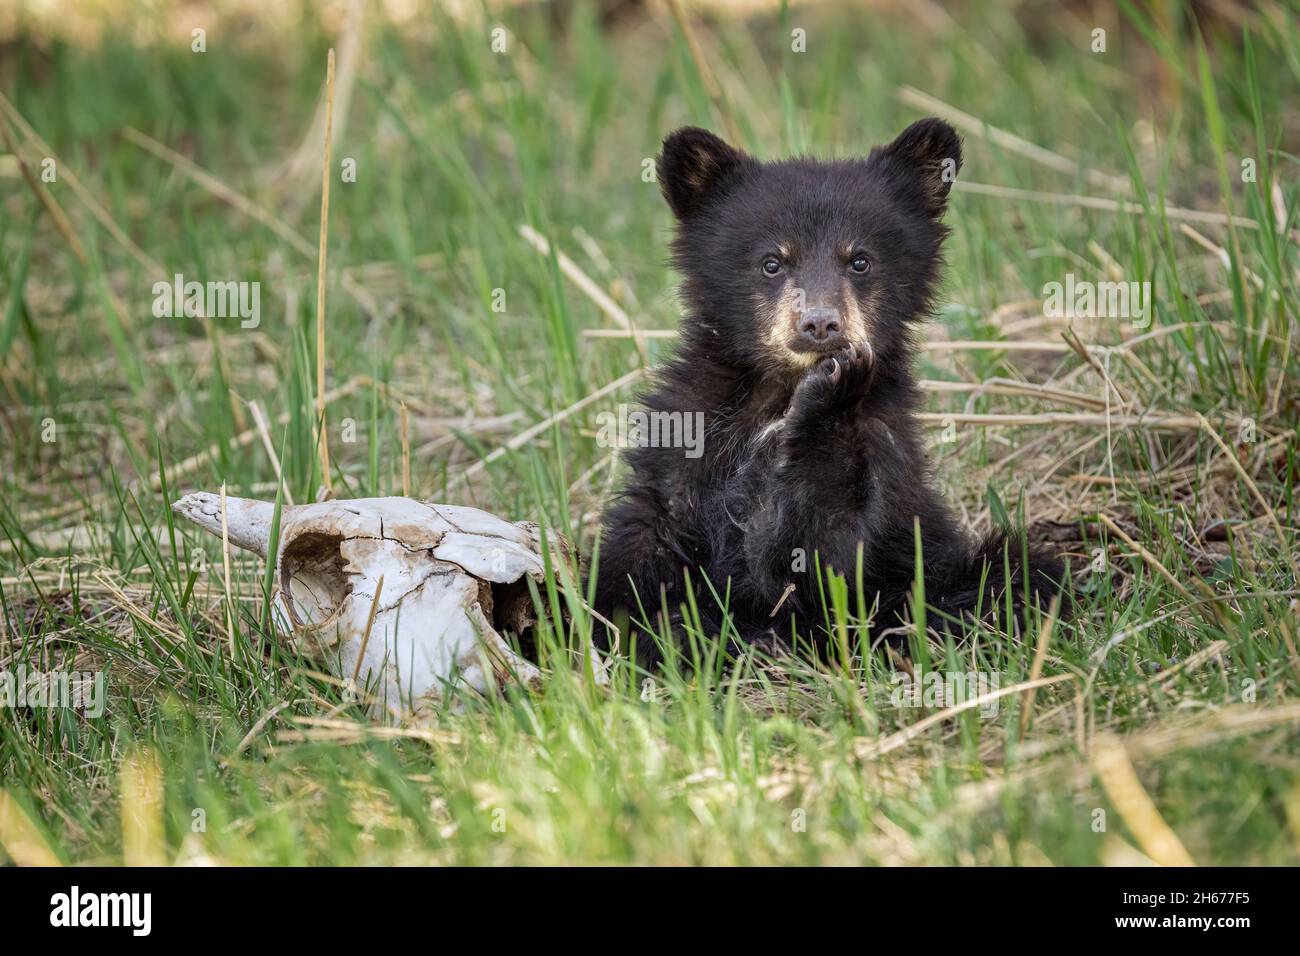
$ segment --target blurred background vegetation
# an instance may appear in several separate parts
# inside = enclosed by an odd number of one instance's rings
[[[1300,21],[1290,3],[577,2],[1,2],[0,25],[0,666],[107,672],[111,702],[100,720],[69,709],[0,711],[0,849],[17,861],[200,862],[1112,863],[1160,859],[1160,844],[1132,811],[1148,799],[1197,862],[1295,862],[1300,842],[1295,578],[1297,158],[1300,153]],[[556,673],[541,695],[512,694],[438,714],[433,730],[379,732],[337,683],[279,648],[265,618],[263,568],[238,558],[233,566],[236,637],[228,642],[219,546],[172,523],[167,502],[192,489],[274,498],[278,463],[293,501],[313,500],[321,486],[314,362],[323,344],[333,487],[339,496],[412,493],[548,523],[588,550],[620,473],[617,455],[595,441],[595,415],[631,398],[670,344],[679,314],[666,258],[670,218],[645,167],[673,127],[709,125],[758,155],[860,155],[927,113],[958,123],[969,156],[952,203],[947,284],[920,360],[939,478],[971,528],[1017,517],[1069,554],[1079,572],[1080,615],[1035,658],[1037,636],[991,632],[962,648],[919,640],[918,662],[1000,675],[1005,688],[1039,673],[1061,682],[1006,699],[994,719],[893,706],[890,683],[906,665],[868,653],[837,664],[704,660],[692,672],[644,675],[623,664],[607,696]],[[1041,289],[1065,275],[1153,283],[1153,327],[1045,316]],[[261,321],[153,317],[152,286],[174,276],[261,283]],[[325,62],[336,51],[325,341],[315,331]],[[570,576],[559,582],[574,635],[592,630]],[[833,627],[865,634],[854,600],[838,592]],[[147,802],[158,826],[127,840],[133,802]]]

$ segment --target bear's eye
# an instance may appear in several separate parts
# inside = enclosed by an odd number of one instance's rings
[[[871,263],[869,259],[866,255],[859,253],[854,256],[850,263],[850,268],[853,273],[861,275],[866,274],[871,269]]]
[[[770,277],[774,277],[780,273],[782,268],[782,264],[780,260],[772,255],[763,260],[762,269],[764,275]]]

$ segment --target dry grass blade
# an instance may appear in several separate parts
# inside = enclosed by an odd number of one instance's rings
[[[1167,824],[1139,780],[1123,744],[1117,737],[1107,734],[1097,740],[1094,752],[1094,766],[1101,783],[1111,801],[1143,850],[1151,859],[1163,866],[1196,866],[1194,861],[1172,829]]]
[[[409,497],[411,493],[410,466],[411,451],[410,449],[409,416],[406,404],[404,400],[400,404],[400,419],[402,458],[402,493],[404,497]]]
[[[370,639],[378,607],[380,603],[385,577],[381,574],[377,581],[375,592],[369,611],[367,622],[351,678],[353,685],[357,681]]]
[[[225,620],[230,658],[234,660],[236,651],[234,631],[234,604],[232,598],[230,559],[230,547],[227,516],[227,504],[226,485],[223,481],[220,488],[221,516],[221,533],[225,606]]]
[[[556,248],[555,253],[557,263],[562,273],[568,278],[607,315],[632,336],[643,362],[647,361],[644,343],[628,313],[624,310],[565,253]],[[551,255],[551,243],[543,236],[526,224],[521,224],[518,228],[521,236],[543,256]]]
[[[1108,371],[1092,354],[1088,346],[1080,340],[1078,336],[1073,330],[1068,328],[1061,331],[1061,336],[1070,348],[1084,360],[1113,392],[1118,399],[1122,407],[1128,406],[1130,402],[1129,398],[1112,379]]]
[[[680,0],[668,0],[668,4],[675,22],[685,38],[691,56],[705,89],[733,144],[739,144],[741,140],[741,133],[730,105],[712,68],[709,57],[705,53]]]
[[[319,451],[323,485],[327,496],[332,497],[333,493],[325,399],[325,369],[326,269],[328,238],[329,204],[331,171],[330,167],[334,90],[335,55],[332,47],[327,54],[325,125],[322,148],[321,200],[316,307],[316,414],[319,431]]]
[[[337,101],[333,90],[327,85],[323,87],[309,128],[292,154],[266,177],[280,189],[290,190],[307,183],[309,174],[314,171],[318,147],[323,137],[328,136],[332,144],[346,128],[349,109],[360,65],[364,37],[363,20],[366,0],[347,0],[346,20],[339,33]]]
[[[163,866],[166,861],[166,844],[163,821],[163,806],[164,792],[162,772],[156,753],[150,749],[139,749],[123,761],[121,769],[121,820],[123,861],[126,866]]]
[[[218,442],[165,470],[168,484],[173,484],[177,478],[194,471],[220,454],[222,443]],[[371,381],[368,377],[358,376],[328,393],[326,397],[326,405],[350,395]],[[258,431],[256,427],[251,427],[223,443],[232,451],[242,448],[258,438]],[[154,471],[148,481],[148,487],[156,490],[162,487],[162,472]],[[291,416],[286,412],[277,417],[276,424],[282,426],[289,422]]]
[[[277,740],[287,742],[324,741],[343,743],[359,743],[375,739],[386,740],[409,739],[433,744],[454,746],[462,743],[463,737],[455,731],[355,723],[341,719],[301,717],[295,723],[306,729],[281,731],[277,735]]]
[[[1232,628],[1219,605],[1220,598],[1208,584],[1198,578],[1193,578],[1193,583],[1208,598],[1208,603],[1198,602],[1187,588],[1164,566],[1155,555],[1122,530],[1110,516],[1101,511],[1097,517],[1107,529],[1131,548],[1154,570],[1185,598],[1187,602],[1203,614],[1211,625],[1218,625],[1231,633]]]
[[[88,256],[65,213],[56,200],[35,176],[14,140],[8,123],[0,116],[0,132],[9,151],[15,158],[24,179],[47,212],[66,243],[80,262],[85,265],[88,261]]]
[[[1023,382],[997,378],[974,382],[922,379],[916,383],[922,391],[945,394],[962,393],[992,394],[1014,396],[1028,396],[1075,405],[1092,409],[1105,410],[1106,401],[1095,396],[1030,382]]]
[[[1028,677],[1028,683],[1033,684],[1040,679],[1049,646],[1059,611],[1060,594],[1053,596],[1046,619],[1039,631],[1035,652]],[[1019,730],[1019,737],[1023,739],[1028,730],[1032,717],[1037,687],[1030,687],[1026,693],[1020,717]]]
[[[1043,166],[1069,175],[1086,177],[1093,184],[1119,192],[1129,192],[1131,187],[1126,178],[1085,167],[1059,154],[992,125],[916,88],[905,85],[898,89],[899,99],[906,104],[941,117],[960,129],[988,140],[1009,151],[1025,157]]]
[[[855,747],[855,755],[862,760],[875,759],[901,747],[926,731],[960,713],[983,706],[1001,698],[1041,687],[1052,685],[1075,679],[1074,674],[1061,674],[1026,682],[984,693],[924,718],[905,728],[879,740],[861,739]]]
[[[34,175],[18,149],[5,117],[0,117],[0,131],[8,149],[15,157],[24,178],[50,216],[60,234],[81,264],[88,264],[89,258],[68,217],[57,201]],[[123,304],[115,292],[105,283],[103,289],[121,328],[129,331],[133,325]],[[6,113],[17,120],[21,118],[7,100],[0,96],[0,101],[4,104]]]
[[[228,186],[220,180],[185,157],[149,136],[129,126],[123,129],[123,135],[130,141],[174,166],[215,196],[249,217],[261,223],[306,257],[316,257],[318,250],[281,220],[259,205]]]
[[[164,267],[145,253],[118,225],[108,214],[88,189],[67,165],[60,160],[46,141],[42,139],[5,96],[0,92],[0,108],[31,144],[35,145],[45,156],[54,160],[62,178],[105,230],[151,275],[165,275]]]
[[[643,375],[645,370],[638,368],[620,377],[517,435],[504,445],[494,450],[485,457],[454,477],[448,484],[449,489],[467,481],[511,451],[518,450],[555,425],[590,405],[628,385]]]
[[[1252,478],[1230,448],[1218,433],[1202,415],[1198,413],[1197,417],[1200,428],[1213,440],[1242,479],[1253,496],[1263,509],[1276,534],[1279,545],[1289,564],[1292,574],[1293,580],[1300,585],[1300,573],[1294,551],[1273,509]]]
[[[300,700],[290,700],[281,702],[260,717],[241,740],[231,755],[232,759],[248,748],[261,730],[282,711],[287,708],[301,702]]]
[[[55,867],[63,865],[37,826],[7,791],[0,790],[0,847],[12,863],[18,866]]]
[[[1044,204],[1072,206],[1110,212],[1119,212],[1134,215],[1146,215],[1148,210],[1139,203],[1084,195],[1053,193],[958,180],[954,185],[956,189],[969,193]],[[1208,211],[1165,205],[1162,211],[1167,218],[1173,220],[1257,229],[1261,228],[1257,221],[1249,218]],[[1293,232],[1293,237],[1300,239],[1300,232]]]
[[[278,455],[272,442],[264,412],[256,400],[252,400],[248,404],[254,420],[254,425],[263,443],[264,448],[274,469],[277,481],[282,491],[286,503],[291,506],[295,504],[293,497],[287,483],[284,479]]]
[[[1193,431],[1200,427],[1195,417],[1172,415],[1110,415],[1091,413],[1047,412],[1018,414],[1012,413],[940,413],[918,413],[917,418],[925,424],[938,427],[953,423],[986,426],[1043,426],[1064,424],[1099,427],[1109,425],[1116,428],[1127,428],[1172,431]]]

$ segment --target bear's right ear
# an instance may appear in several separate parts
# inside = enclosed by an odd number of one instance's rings
[[[657,175],[666,201],[679,221],[687,220],[697,213],[714,191],[735,172],[751,161],[746,154],[732,147],[709,131],[694,127],[686,127],[675,131],[666,138],[657,161]]]

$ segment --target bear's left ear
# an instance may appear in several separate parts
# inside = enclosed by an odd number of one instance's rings
[[[685,221],[698,213],[705,204],[734,174],[753,161],[745,153],[732,147],[709,131],[694,127],[685,127],[675,131],[665,139],[657,164],[657,174],[664,197],[678,220]]]
[[[944,211],[948,194],[962,165],[962,151],[961,140],[951,125],[937,118],[927,118],[911,124],[889,145],[873,150],[872,159],[887,162],[896,175],[912,178],[921,191],[930,213],[936,217]]]

